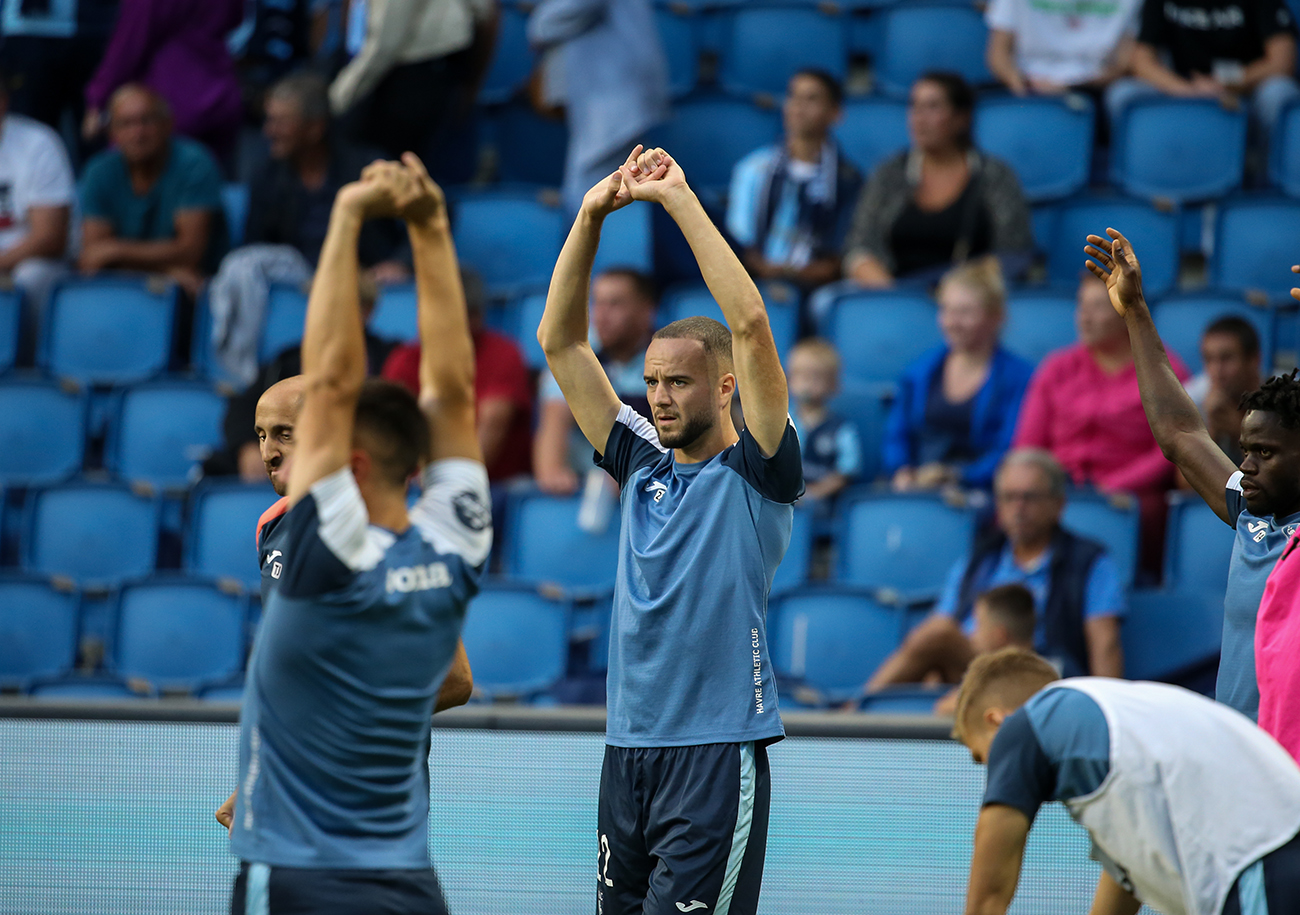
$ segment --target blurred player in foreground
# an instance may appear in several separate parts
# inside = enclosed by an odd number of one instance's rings
[[[276,527],[282,548],[248,673],[241,718],[240,781],[232,831],[232,851],[243,861],[232,898],[231,913],[444,913],[445,904],[428,856],[428,753],[431,713],[457,651],[459,632],[491,540],[488,487],[474,426],[473,356],[459,277],[441,193],[412,155],[405,164],[376,163],[337,196],[309,304],[303,342],[304,395],[295,423],[286,510]],[[357,292],[357,237],[365,219],[394,216],[406,219],[416,263],[420,332],[425,342],[419,401],[399,385],[365,380],[365,356]],[[425,494],[407,516],[406,482],[419,469]]]
[[[557,262],[538,336],[552,372],[583,433],[621,489],[621,534],[609,653],[607,736],[598,810],[597,909],[604,915],[673,915],[683,912],[753,915],[757,907],[765,850],[770,786],[765,746],[783,736],[765,633],[766,602],[775,571],[790,542],[794,502],[803,490],[799,442],[790,420],[787,386],[761,295],[690,189],[679,165],[662,150],[637,147],[619,170],[589,190]],[[709,318],[684,318],[656,332],[646,353],[644,372],[653,425],[620,401],[588,342],[588,287],[604,217],[635,200],[663,205],[685,235],[730,328]],[[729,412],[736,388],[743,390],[746,426],[738,435]]]
[[[987,786],[976,828],[966,915],[1004,915],[1013,900],[1031,823],[1041,805],[1060,800],[1093,840],[1094,856],[1104,868],[1089,915],[1135,915],[1143,903],[1168,915],[1290,915],[1300,910],[1300,769],[1273,739],[1236,711],[1178,687],[1105,678],[1060,679],[1047,661],[1023,649],[1009,648],[974,660],[960,690],[954,736],[970,749],[973,759],[988,766]]]

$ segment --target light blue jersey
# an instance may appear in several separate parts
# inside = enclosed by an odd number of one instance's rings
[[[280,574],[275,576],[248,670],[241,716],[240,779],[231,849],[243,861],[294,868],[403,869],[428,868],[428,748],[434,703],[455,653],[468,602],[477,590],[478,569],[490,550],[491,534],[487,475],[482,463],[445,459],[424,471],[425,494],[410,514],[411,526],[402,535],[370,526],[357,484],[347,468],[321,480],[277,522]]]
[[[794,502],[803,491],[799,441],[791,425],[773,457],[765,459],[749,431],[743,431],[738,442],[706,462],[678,464],[647,421],[624,404],[598,463],[620,483],[622,495],[620,547],[609,651],[607,743],[615,747],[663,747],[776,740],[783,736],[765,626],[767,600],[773,577],[790,541]]]

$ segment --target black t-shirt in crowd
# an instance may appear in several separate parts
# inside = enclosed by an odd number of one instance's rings
[[[940,272],[952,265],[956,245],[964,230],[968,233],[969,250],[965,253],[968,258],[990,253],[992,246],[992,222],[976,192],[975,181],[970,181],[958,199],[941,211],[924,211],[912,199],[892,227],[890,239],[896,262],[896,275],[903,278],[934,271],[936,281]]]
[[[1172,68],[1185,78],[1194,73],[1214,75],[1215,61],[1237,62],[1244,65],[1264,57],[1264,41],[1277,34],[1295,35],[1294,19],[1283,0],[1146,0],[1143,10],[1139,41],[1169,52]]]

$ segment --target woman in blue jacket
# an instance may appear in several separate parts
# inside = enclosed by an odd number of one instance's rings
[[[998,463],[1009,448],[1022,399],[1033,371],[1033,365],[1001,347],[999,337],[1005,314],[1005,286],[997,260],[990,258],[958,266],[946,274],[937,289],[939,327],[946,343],[922,355],[903,375],[890,415],[884,443],[884,465],[897,492],[957,485],[967,488],[989,488]]]

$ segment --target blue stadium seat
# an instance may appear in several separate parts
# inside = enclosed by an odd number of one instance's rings
[[[470,605],[461,637],[473,672],[475,692],[491,699],[532,697],[551,688],[564,676],[568,654],[568,603],[543,596],[530,587],[488,584]]]
[[[308,293],[305,289],[295,285],[277,283],[272,284],[269,291],[258,355],[259,364],[269,362],[286,349],[297,346],[301,343],[306,316]]]
[[[764,283],[759,288],[763,292],[774,340],[780,353],[786,354],[795,341],[798,328],[798,296],[787,287]],[[680,319],[693,316],[710,317],[725,323],[722,310],[706,287],[702,285],[692,285],[669,291],[662,299],[659,311],[659,324],[663,326]]]
[[[1073,532],[1102,544],[1106,549],[1118,572],[1121,584],[1126,590],[1132,587],[1136,571],[1139,535],[1139,514],[1136,499],[1126,506],[1113,503],[1106,497],[1094,492],[1076,491],[1069,495],[1062,520],[1063,526]]]
[[[184,690],[192,692],[208,682],[228,680],[242,669],[247,607],[240,596],[225,592],[208,581],[175,577],[124,586],[119,597],[116,630],[112,646],[112,668],[123,678],[144,680],[163,690]]]
[[[1129,611],[1122,628],[1122,635],[1126,678],[1140,680],[1169,680],[1218,656],[1222,640],[1223,608],[1222,596],[1193,591],[1138,590],[1130,594]]]
[[[546,293],[540,292],[527,295],[518,300],[515,305],[514,327],[511,333],[523,352],[526,363],[531,370],[538,371],[545,369],[547,364],[545,356],[537,339],[537,332],[545,307]]]
[[[588,533],[577,526],[581,497],[556,497],[535,493],[513,495],[510,500],[504,559],[505,572],[516,578],[531,581],[554,583],[575,591],[594,591],[612,586],[616,577],[619,536],[619,516],[616,502],[605,531],[597,534]]]
[[[499,4],[499,20],[492,60],[478,95],[478,101],[483,104],[492,105],[509,101],[518,93],[533,71],[535,56],[526,34],[527,13],[514,2],[503,2]]]
[[[199,698],[206,702],[220,703],[238,705],[242,702],[245,685],[241,682],[234,685],[218,685],[202,688],[199,693]]]
[[[948,685],[928,686],[919,684],[890,687],[866,696],[859,706],[860,710],[872,714],[895,715],[932,715],[934,706],[953,687]]]
[[[35,683],[30,690],[31,695],[41,699],[82,702],[128,701],[155,697],[156,693],[139,683],[140,689],[134,689],[118,678],[110,676],[88,676],[71,674],[64,677]]]
[[[1300,197],[1300,104],[1291,104],[1284,109],[1274,127],[1271,139],[1269,174],[1272,185],[1291,197]]]
[[[1105,230],[1109,227],[1122,232],[1133,245],[1141,264],[1144,289],[1148,296],[1160,295],[1172,289],[1177,280],[1179,267],[1178,222],[1172,213],[1156,211],[1150,204],[1126,198],[1088,197],[1062,205],[1056,214],[1053,241],[1048,253],[1049,282],[1073,289],[1078,283],[1087,258],[1083,250],[1088,234],[1106,237]]]
[[[726,191],[734,164],[757,148],[775,143],[780,133],[780,116],[776,111],[759,108],[749,102],[727,97],[710,96],[687,99],[675,104],[672,119],[649,132],[650,142],[669,150],[682,167],[691,185],[701,190]]]
[[[937,496],[880,494],[855,492],[848,495],[840,508],[841,524],[838,540],[838,579],[846,583],[896,592],[906,599],[932,598],[938,595],[953,565],[970,551],[975,524],[975,514],[969,509],[950,506]]]
[[[771,6],[770,5],[738,6],[724,14],[728,19],[719,70],[720,82],[727,91],[742,94],[754,93],[778,97],[784,94],[790,78],[798,69],[816,66],[842,81],[848,68],[847,30],[841,16],[810,5]]]
[[[241,183],[228,183],[223,186],[221,195],[224,214],[231,248],[239,247],[243,242],[249,206],[249,188]]]
[[[1228,111],[1215,100],[1158,97],[1134,101],[1117,119],[1113,127],[1111,180],[1127,193],[1149,199],[1163,198],[1174,202],[1201,201],[1220,196],[1240,186],[1243,177],[1246,137],[1246,116],[1244,111]]]
[[[836,704],[854,698],[882,661],[899,646],[902,637],[900,609],[879,603],[868,591],[852,588],[821,586],[790,592],[773,599],[768,611],[768,638],[773,667],[778,677],[795,680],[817,691],[826,702]]]
[[[811,509],[805,506],[796,506],[793,515],[792,531],[789,545],[783,558],[775,573],[771,592],[775,593],[802,585],[808,580],[810,568],[814,535],[814,522]]]
[[[928,349],[943,342],[937,324],[937,308],[929,298],[919,293],[895,292],[854,292],[839,296],[832,305],[823,334],[835,344],[841,356],[845,382],[896,382],[903,370]]]
[[[136,495],[125,485],[82,483],[73,483],[29,493],[23,563],[26,570],[40,574],[64,576],[86,585],[109,585],[153,572],[157,557],[160,506],[158,500]]]
[[[1296,253],[1300,246],[1300,202],[1281,199],[1235,201],[1222,204],[1219,212],[1211,270],[1212,282],[1223,289],[1259,289],[1275,299],[1291,302],[1288,289],[1300,284],[1288,268],[1297,261]]]
[[[892,385],[864,384],[850,381],[842,384],[839,392],[831,403],[831,408],[837,413],[853,422],[858,432],[862,450],[862,467],[858,482],[866,483],[875,479],[881,472],[883,442],[888,414],[885,398]]]
[[[1051,352],[1075,343],[1077,338],[1075,319],[1076,301],[1072,291],[1026,291],[1012,294],[1008,299],[1006,319],[1002,333],[1002,344],[1011,351],[1036,364]]]
[[[1209,505],[1195,495],[1177,494],[1171,503],[1167,522],[1164,564],[1164,583],[1166,588],[1217,595],[1221,602],[1226,590],[1229,568],[1236,536],[1235,529],[1224,523]]]
[[[988,33],[982,15],[969,5],[909,1],[880,12],[882,54],[876,62],[876,77],[881,91],[896,96],[906,96],[921,73],[932,70],[956,71],[972,84],[981,85],[993,81],[984,59]]]
[[[700,48],[695,28],[698,18],[690,8],[675,3],[665,6],[657,6],[655,10],[656,23],[668,66],[669,90],[673,97],[679,97],[689,94],[695,87],[698,81]]]
[[[399,342],[404,342],[418,339],[418,309],[415,285],[411,284],[398,284],[381,287],[374,311],[368,323],[369,330],[377,336]]]
[[[0,289],[0,375],[8,371],[15,365],[20,335],[23,294],[17,287],[10,289]]]
[[[608,216],[603,224],[600,243],[593,266],[593,274],[615,267],[630,267],[646,274],[653,274],[652,206],[645,203],[633,203]]]
[[[85,396],[65,389],[55,382],[28,378],[13,378],[0,381],[0,485],[49,485],[67,478],[79,471],[83,462],[87,404]]]
[[[53,376],[71,378],[82,384],[111,385],[130,384],[150,378],[166,369],[170,353],[177,294],[174,284],[123,277],[65,280],[53,291],[45,318],[38,363]]]
[[[478,270],[489,290],[503,292],[529,285],[544,285],[548,282],[561,246],[566,225],[563,214],[558,205],[545,202],[535,193],[509,192],[489,192],[459,197],[453,204],[453,229],[457,252],[462,263]]]
[[[525,102],[506,104],[495,112],[490,123],[497,157],[498,178],[504,182],[534,184],[557,187],[561,184],[568,140],[567,126],[563,120],[552,120],[541,117]]]
[[[35,678],[60,676],[71,670],[75,661],[78,625],[78,596],[71,588],[56,589],[47,580],[25,577],[7,576],[0,579],[0,687],[27,687]]]
[[[1204,329],[1216,319],[1229,315],[1239,316],[1249,321],[1259,334],[1261,349],[1261,365],[1266,367],[1272,365],[1274,313],[1269,309],[1257,307],[1240,295],[1205,293],[1162,298],[1152,306],[1153,319],[1166,347],[1176,352],[1194,376],[1202,370],[1200,343]]]
[[[861,170],[864,176],[868,176],[881,161],[908,148],[910,140],[907,128],[907,105],[901,100],[877,97],[848,100],[843,107],[841,121],[833,128],[842,150]]]
[[[222,481],[203,481],[191,494],[185,537],[185,566],[192,573],[206,577],[234,579],[249,590],[256,591],[260,585],[260,571],[254,546],[257,523],[260,517],[278,498],[269,484],[250,484]]]
[[[223,421],[226,411],[226,400],[209,385],[198,382],[172,380],[146,383],[123,391],[117,399],[116,415],[110,425],[105,452],[105,467],[124,480],[166,488],[186,487],[201,462],[224,445]]]
[[[1014,98],[996,97],[982,101],[975,112],[974,139],[977,147],[1008,162],[1014,169],[1030,202],[1059,199],[1081,191],[1087,185],[1091,164],[1094,116],[1093,105],[1086,96],[1073,94],[1064,98]]]

